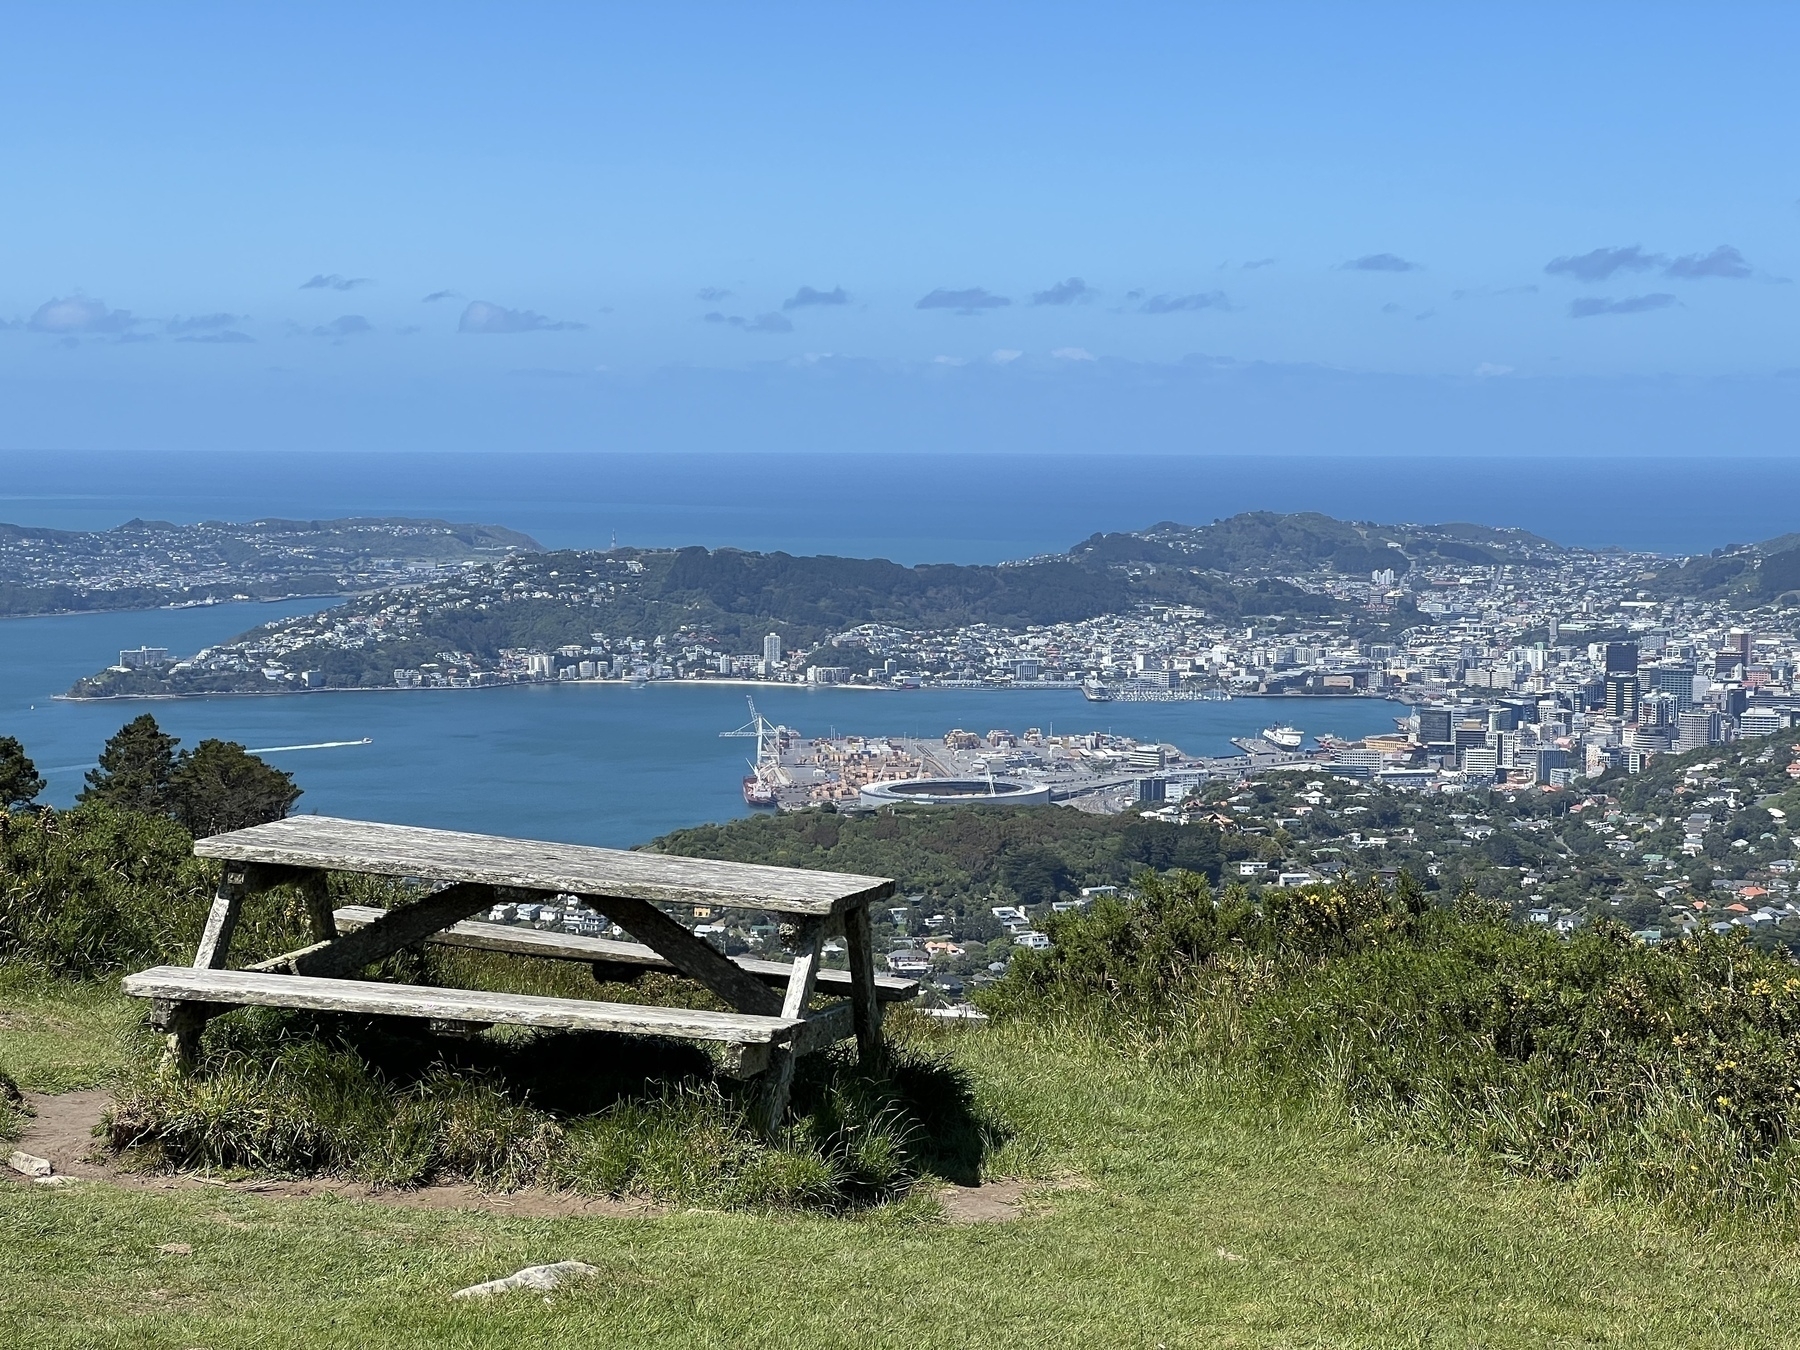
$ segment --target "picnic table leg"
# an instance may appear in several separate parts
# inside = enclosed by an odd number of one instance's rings
[[[865,903],[848,911],[845,916],[845,943],[851,981],[852,1014],[861,1065],[866,1073],[879,1073],[885,1066],[885,1050],[881,1029],[881,1008],[876,992],[873,962],[873,947],[869,912]]]
[[[785,1122],[797,1058],[795,1038],[772,1047],[772,1062],[758,1082],[757,1098],[753,1111],[760,1129],[766,1134],[773,1134]],[[795,957],[784,995],[780,1016],[791,1019],[803,1017],[815,989],[821,962],[825,925],[822,921],[813,921],[803,927],[794,940]]]
[[[193,963],[199,969],[224,969],[246,897],[280,882],[282,871],[243,863],[226,862]],[[165,1069],[185,1073],[193,1067],[201,1034],[215,1009],[209,1004],[159,1000],[152,1008],[151,1026],[166,1032]]]
[[[321,870],[311,872],[301,879],[300,884],[308,915],[309,931],[315,943],[330,941],[339,936],[332,904],[330,900],[327,873]]]
[[[150,1017],[151,1026],[165,1034],[165,1049],[162,1065],[164,1072],[184,1075],[191,1071],[195,1062],[199,1040],[211,1012],[209,1005],[158,999],[153,1001]]]
[[[243,903],[248,896],[270,888],[283,878],[278,870],[250,864],[227,862],[213,900],[193,964],[196,969],[223,969],[226,965],[232,940],[242,912]]]

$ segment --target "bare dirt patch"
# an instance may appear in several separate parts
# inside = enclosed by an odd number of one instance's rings
[[[953,1223],[966,1224],[1007,1222],[1022,1218],[1025,1213],[1024,1197],[1027,1191],[1034,1188],[1034,1183],[1017,1180],[998,1180],[970,1187],[960,1186],[947,1187],[938,1194],[946,1219]]]
[[[607,1216],[645,1216],[666,1212],[665,1207],[634,1201],[537,1190],[503,1193],[486,1192],[469,1184],[445,1184],[406,1190],[380,1188],[360,1182],[330,1178],[289,1179],[226,1179],[191,1173],[136,1173],[123,1170],[102,1154],[94,1131],[112,1098],[106,1089],[93,1089],[52,1095],[26,1094],[26,1105],[36,1113],[28,1119],[17,1149],[50,1160],[56,1175],[143,1191],[207,1191],[294,1198],[328,1195],[410,1209],[471,1210],[524,1217]],[[0,1174],[16,1184],[31,1185],[31,1180],[8,1171]]]

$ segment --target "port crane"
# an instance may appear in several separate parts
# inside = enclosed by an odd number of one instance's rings
[[[752,773],[744,778],[743,787],[746,803],[753,806],[772,806],[776,805],[775,790],[789,781],[780,763],[780,749],[782,738],[790,729],[774,724],[760,714],[751,695],[746,697],[751,718],[749,722],[736,729],[719,733],[722,738],[754,738],[757,743],[757,751]]]

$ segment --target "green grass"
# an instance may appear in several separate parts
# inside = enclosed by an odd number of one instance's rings
[[[0,961],[0,1070],[8,1073],[25,1091],[60,1092],[96,1086],[118,1069],[129,1034],[142,1023],[143,1005],[121,997],[114,982],[88,984],[57,980],[33,969]]]
[[[1190,1057],[1090,1040],[1079,1027],[1016,1023],[945,1036],[950,1055],[971,1075],[980,1105],[1009,1122],[1013,1137],[986,1160],[989,1173],[1044,1179],[1024,1220],[965,1228],[942,1223],[923,1199],[843,1217],[692,1209],[649,1218],[518,1219],[490,1213],[413,1211],[339,1199],[283,1200],[209,1191],[135,1192],[102,1186],[0,1190],[0,1344],[19,1347],[622,1346],[872,1347],[933,1345],[1136,1346],[1772,1346],[1800,1341],[1800,1291],[1789,1234],[1729,1225],[1703,1232],[1662,1211],[1489,1171],[1356,1134],[1326,1110],[1278,1104]],[[118,1006],[79,991],[63,1006],[38,989],[31,1028],[0,1030],[0,1066],[92,1081],[117,1063]],[[601,1278],[550,1297],[523,1293],[481,1306],[450,1302],[453,1288],[566,1257],[600,1266]],[[53,1054],[54,1026],[68,1027],[68,1050]],[[190,1244],[191,1257],[158,1253],[167,1243]],[[14,1014],[20,998],[6,985],[0,1005]]]

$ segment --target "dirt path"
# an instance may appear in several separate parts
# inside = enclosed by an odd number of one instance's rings
[[[378,1188],[365,1183],[327,1178],[296,1180],[260,1179],[224,1180],[193,1173],[134,1173],[121,1170],[102,1154],[95,1130],[112,1098],[104,1088],[49,1095],[27,1094],[26,1103],[34,1112],[16,1149],[49,1160],[56,1175],[143,1191],[227,1191],[264,1196],[301,1198],[325,1194],[404,1208],[478,1211],[523,1217],[620,1216],[646,1217],[669,1212],[669,1207],[605,1197],[596,1198],[543,1190],[491,1193],[467,1184],[448,1184],[409,1189]],[[949,1186],[938,1192],[947,1219],[956,1223],[1001,1222],[1022,1217],[1028,1182],[996,1181],[973,1187]],[[33,1185],[31,1180],[0,1166],[0,1177],[14,1184]]]

